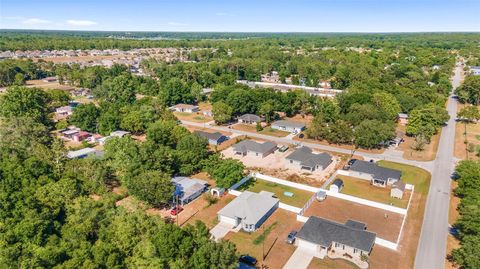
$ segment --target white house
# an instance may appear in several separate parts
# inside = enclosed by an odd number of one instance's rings
[[[286,131],[292,133],[299,133],[304,130],[306,126],[304,123],[300,122],[291,121],[283,120],[278,120],[280,121],[276,121],[271,124],[271,128],[279,130]]]
[[[277,148],[277,144],[269,141],[263,143],[259,143],[255,141],[251,140],[244,140],[232,146],[233,152],[238,155],[247,156],[247,155],[252,156],[259,156],[263,158],[274,152]]]
[[[390,191],[390,196],[394,198],[401,199],[402,199],[406,188],[406,184],[402,181],[401,180],[394,183],[393,183],[392,187]]]
[[[363,179],[371,181],[371,184],[376,186],[383,187],[390,186],[401,179],[402,172],[398,170],[387,168],[379,166],[375,163],[359,160],[355,160],[355,162],[350,166],[348,176],[354,177]]]
[[[191,113],[197,112],[199,111],[199,107],[194,105],[186,104],[178,104],[169,108],[170,110],[178,112]]]
[[[311,148],[305,147],[298,148],[294,151],[285,158],[287,165],[291,165],[295,166],[300,169],[307,170],[311,172],[318,170],[321,171],[328,167],[333,161],[331,156],[326,153],[313,153]]]
[[[279,198],[273,198],[274,194],[270,192],[262,191],[260,193],[256,193],[248,191],[245,191],[223,208],[217,213],[219,221],[227,225],[234,227],[240,225],[243,230],[248,232],[252,232],[259,228],[264,221],[278,208],[279,202]]]

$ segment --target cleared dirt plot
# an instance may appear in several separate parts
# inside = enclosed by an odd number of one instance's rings
[[[378,187],[371,185],[369,181],[348,176],[338,175],[337,178],[342,179],[344,183],[344,187],[342,188],[341,193],[350,195],[361,198],[394,206],[403,208],[407,208],[408,202],[411,192],[406,190],[402,199],[394,198],[390,196],[390,188],[384,188]]]
[[[274,193],[279,200],[280,198],[280,202],[293,206],[302,208],[309,199],[314,195],[313,193],[283,185],[258,179],[254,180],[252,179],[247,182],[238,188],[239,191],[243,191],[247,190],[253,192],[258,193],[263,190]],[[284,194],[286,191],[294,194],[290,197]]]
[[[262,261],[262,253],[264,252],[266,256],[264,263],[269,268],[274,269],[283,267],[295,250],[295,246],[285,243],[285,239],[290,231],[294,230],[298,231],[301,227],[303,223],[296,221],[296,214],[278,208],[262,225],[257,231],[250,233],[240,231],[236,233],[230,231],[225,237],[225,239],[235,243],[239,254],[247,254],[257,258],[260,265]]]
[[[330,196],[322,202],[315,201],[305,212],[305,216],[316,216],[326,218],[335,221],[343,223],[350,219],[362,222],[366,224],[368,230],[377,233],[377,236],[389,241],[396,242],[398,237],[403,219],[403,215],[359,204],[336,198]]]
[[[340,159],[333,155],[334,162],[324,170],[318,170],[313,172],[309,172],[305,170],[302,170],[296,166],[294,166],[287,164],[285,157],[292,153],[292,149],[285,152],[281,152],[278,150],[271,154],[263,158],[258,156],[242,156],[234,154],[233,149],[230,147],[222,151],[222,154],[227,158],[233,158],[242,161],[246,167],[256,170],[268,175],[289,180],[293,177],[300,177],[305,180],[294,180],[295,182],[314,183],[320,183],[327,179],[333,172],[335,166]],[[257,142],[263,142],[256,139]]]
[[[205,199],[206,193],[195,200],[188,204],[184,206],[184,211],[181,212],[178,217],[178,225],[183,226],[186,224],[194,224],[198,220],[204,222],[209,229],[213,227],[218,223],[217,214],[218,211],[232,201],[236,197],[229,194],[225,195],[218,199],[216,203],[209,205],[208,201]],[[171,217],[175,219],[174,215]]]

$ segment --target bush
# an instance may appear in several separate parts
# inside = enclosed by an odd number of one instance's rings
[[[208,207],[218,202],[218,198],[213,195],[212,195],[209,193],[208,193],[204,195],[204,199],[207,201],[208,205],[205,207]]]

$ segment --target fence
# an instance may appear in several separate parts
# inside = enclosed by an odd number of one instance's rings
[[[316,197],[316,193],[312,195],[312,196],[306,203],[298,214],[303,216],[304,212],[309,208],[311,204],[315,201]]]
[[[230,187],[229,192],[232,192],[230,191],[235,190],[242,185],[252,178],[252,174],[250,174],[248,175],[241,179],[241,180]]]

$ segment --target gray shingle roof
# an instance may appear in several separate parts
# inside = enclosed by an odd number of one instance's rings
[[[403,191],[405,191],[406,185],[403,181],[400,180],[396,182],[392,185],[392,188],[397,188]]]
[[[270,192],[262,191],[260,193],[256,193],[248,191],[244,191],[244,192],[219,211],[218,214],[224,216],[231,218],[238,218],[242,219],[244,223],[251,224],[255,224],[273,208],[279,201],[279,199],[273,197],[274,194]]]
[[[306,147],[302,147],[297,149],[290,154],[286,157],[287,160],[291,160],[298,161],[303,166],[314,168],[318,165],[320,165],[324,168],[331,164],[332,162],[332,158],[329,154],[325,153],[314,154],[310,148]]]
[[[251,122],[261,122],[261,117],[258,116],[253,114],[245,114],[241,116],[238,118],[244,121]]]
[[[219,132],[211,133],[197,130],[193,132],[198,135],[206,138],[210,140],[214,140],[217,141],[225,135],[223,135],[220,133]]]
[[[400,180],[401,176],[401,171],[396,170],[388,168],[381,167],[374,163],[360,160],[356,160],[350,167],[350,170],[369,174],[373,175],[374,178],[377,179],[381,180],[386,181],[390,178]]]
[[[366,252],[370,252],[375,242],[376,234],[365,230],[354,227],[353,222],[348,225],[339,223],[322,218],[311,216],[303,226],[296,236],[300,239],[326,247],[329,247],[334,241]]]
[[[277,147],[277,144],[269,141],[263,143],[259,143],[252,140],[244,140],[232,146],[235,152],[245,152],[250,151],[263,154],[263,153],[268,152],[272,150]]]
[[[305,124],[301,122],[291,121],[284,120],[280,120],[272,123],[272,125],[277,126],[283,126],[295,128],[304,128],[305,126]]]

